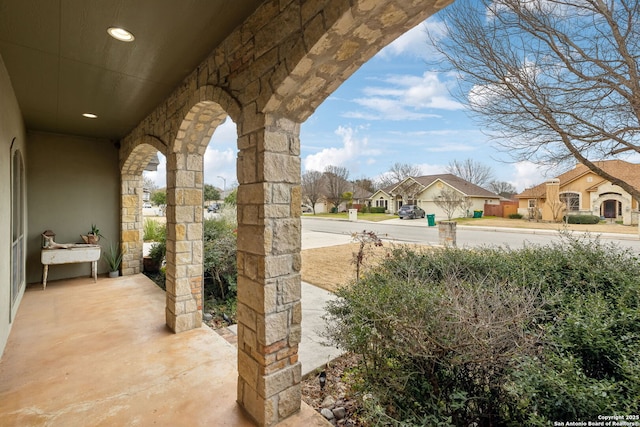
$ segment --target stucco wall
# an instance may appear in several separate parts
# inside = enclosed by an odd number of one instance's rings
[[[11,226],[10,222],[11,214],[11,159],[12,153],[19,149],[22,154],[24,163],[26,168],[25,143],[25,132],[18,104],[2,58],[0,57],[0,200],[0,355],[2,354],[10,329],[10,321],[11,316],[10,297],[11,275],[10,267],[11,255]],[[19,298],[16,305],[19,305]]]
[[[27,283],[33,283],[41,281],[42,266],[40,262],[41,233],[48,229],[53,230],[56,234],[56,241],[60,243],[81,242],[80,234],[86,234],[94,223],[98,226],[102,235],[108,238],[100,241],[104,249],[111,242],[115,243],[119,241],[119,219],[120,177],[118,167],[118,150],[111,141],[35,132],[28,132],[28,149],[29,167],[27,173],[29,214],[28,219],[27,251]],[[90,275],[90,263],[59,265],[49,267],[49,280]],[[102,259],[98,264],[100,273],[106,272],[106,265]]]

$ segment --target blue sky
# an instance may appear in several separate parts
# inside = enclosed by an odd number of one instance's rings
[[[344,166],[349,170],[351,179],[367,177],[374,180],[398,162],[419,165],[425,175],[441,173],[451,161],[471,158],[492,168],[496,179],[512,183],[519,192],[546,179],[537,166],[525,162],[511,163],[507,154],[498,150],[483,133],[467,116],[462,105],[449,95],[449,87],[456,84],[455,76],[426,64],[425,58],[429,58],[432,64],[435,53],[427,47],[425,26],[438,27],[437,17],[433,17],[398,39],[365,64],[332,94],[301,127],[301,146],[302,172],[312,169],[323,170],[326,165]],[[214,134],[205,155],[205,182],[221,188],[236,186],[236,125],[227,120]],[[161,187],[165,186],[165,162],[162,158],[157,172],[148,174]]]

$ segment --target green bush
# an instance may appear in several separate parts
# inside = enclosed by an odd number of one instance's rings
[[[237,245],[236,231],[237,223],[234,215],[224,213],[225,209],[236,211],[225,207],[219,218],[207,219],[204,223],[204,259],[203,263],[204,271],[204,277],[205,299],[222,301],[235,300],[237,287],[237,263],[236,259]]]
[[[357,283],[340,288],[337,299],[328,305],[326,338],[333,344],[363,356],[357,382],[360,392],[374,397],[365,405],[372,420],[389,419],[389,424],[416,425],[552,425],[553,421],[593,420],[598,414],[633,413],[640,411],[640,298],[639,282],[640,264],[633,254],[595,240],[573,238],[566,234],[561,241],[545,247],[528,247],[518,250],[490,247],[472,251],[447,247],[420,253],[399,248],[377,268]]]
[[[144,241],[149,242],[155,241],[156,242],[165,240],[166,236],[166,225],[154,220],[149,219],[145,219],[143,226],[143,237]]]
[[[385,213],[386,209],[383,207],[370,207],[369,210],[370,213]]]
[[[562,220],[570,224],[596,224],[600,222],[600,217],[595,215],[569,215],[562,218],[564,219]]]
[[[523,215],[519,213],[513,213],[508,215],[508,217],[511,219],[522,219],[523,217]]]

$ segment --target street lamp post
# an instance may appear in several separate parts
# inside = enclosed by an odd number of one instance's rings
[[[226,195],[226,180],[225,178],[221,176],[216,176],[219,178],[223,180],[223,199]]]

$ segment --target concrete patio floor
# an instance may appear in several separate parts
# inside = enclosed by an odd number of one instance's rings
[[[95,284],[90,277],[50,282],[44,292],[40,285],[28,285],[0,363],[0,426],[254,426],[236,403],[237,349],[207,326],[180,334],[172,334],[165,325],[165,293],[143,274],[112,279],[100,276]],[[331,425],[320,415],[303,402],[301,412],[277,425],[282,427]]]

